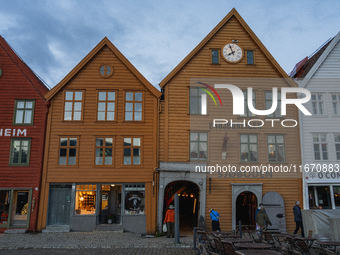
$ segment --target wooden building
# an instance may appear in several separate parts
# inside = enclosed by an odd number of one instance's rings
[[[292,232],[295,227],[292,209],[296,200],[302,199],[301,174],[298,168],[301,162],[300,157],[299,130],[298,125],[294,127],[298,120],[298,108],[288,104],[286,116],[280,111],[281,100],[280,93],[282,88],[294,88],[298,86],[287,75],[234,8],[190,53],[163,80],[160,84],[165,99],[161,101],[160,123],[159,127],[160,139],[159,154],[160,162],[159,173],[158,226],[162,223],[165,208],[173,202],[174,193],[180,194],[180,205],[186,210],[181,210],[182,228],[195,226],[202,215],[205,219],[208,227],[211,230],[211,222],[207,208],[212,207],[222,215],[220,221],[222,231],[236,228],[241,219],[243,225],[254,227],[254,212],[262,201],[273,224],[272,229]],[[247,87],[253,87],[251,102],[256,109],[263,110],[271,108],[272,103],[273,87],[278,87],[279,106],[275,112],[265,116],[252,114],[246,106],[243,114],[233,114],[233,105],[241,100],[241,104],[247,105]],[[232,95],[228,89],[217,89],[216,84],[231,84],[243,91],[238,99],[233,101]],[[270,168],[287,170],[290,166],[293,173],[276,173],[264,172]],[[203,172],[205,168],[219,170],[218,166],[227,168],[220,168],[221,172],[212,174]],[[229,121],[213,127],[213,123],[215,118]],[[206,96],[207,113],[204,112],[202,94]],[[295,99],[297,93],[289,93],[286,98]],[[257,169],[261,172],[240,172],[246,169]],[[197,171],[196,166],[203,171]],[[297,168],[295,174],[293,168]]]
[[[339,167],[340,153],[340,136],[339,132],[340,120],[340,88],[339,84],[340,72],[339,66],[340,54],[340,31],[335,37],[327,41],[313,54],[298,63],[291,74],[300,87],[308,89],[312,94],[310,102],[305,106],[314,116],[308,116],[300,115],[300,125],[302,164],[311,169],[315,166],[313,171],[304,172],[303,184],[304,190],[304,205],[305,209],[314,209],[321,206],[325,209],[340,209],[340,171]]]
[[[104,38],[70,73],[44,97],[51,103],[47,124],[44,166],[42,180],[42,197],[40,205],[38,230],[49,231],[91,231],[95,229],[120,229],[140,233],[154,233],[156,226],[156,195],[154,171],[157,165],[157,139],[158,99],[162,94],[144,78],[136,69],[108,39]],[[114,224],[108,225],[108,219],[113,219]]]
[[[0,37],[0,142],[0,217],[0,233],[5,232],[18,232],[35,231],[37,222],[43,154],[45,127],[47,115],[48,104],[45,104],[44,94],[49,90],[42,82],[14,51],[4,38]]]

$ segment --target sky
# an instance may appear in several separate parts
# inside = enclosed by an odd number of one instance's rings
[[[236,1],[224,0],[125,0],[121,1],[111,0],[102,1],[80,0],[60,0],[56,1],[48,0],[36,0],[32,1],[16,0],[0,0],[0,35],[5,39],[32,70],[52,88],[62,80],[103,38],[107,37],[150,83],[157,87],[160,82],[183,60],[230,11],[235,8],[283,69],[288,73],[294,68],[295,64],[305,57],[310,55],[330,38],[335,36],[340,30],[340,1],[334,0],[288,0],[284,1],[268,0],[240,0]]]

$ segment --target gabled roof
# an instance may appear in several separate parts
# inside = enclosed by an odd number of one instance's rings
[[[181,69],[185,65],[194,57],[196,53],[198,53],[219,30],[233,17],[235,17],[241,25],[254,41],[262,51],[267,58],[277,71],[281,74],[283,78],[286,78],[287,82],[292,86],[296,87],[297,86],[289,77],[286,73],[276,61],[266,48],[247,24],[236,10],[234,7],[217,26],[197,45],[178,65],[161,81],[160,86],[161,87],[165,86]]]
[[[330,42],[326,48],[326,49],[323,50],[323,52],[316,62],[315,61],[312,67],[311,67],[309,71],[305,76],[303,80],[299,86],[302,88],[304,88],[315,73],[319,68],[321,65],[325,60],[329,54],[337,44],[339,42],[340,38],[340,32],[338,32],[338,33]]]
[[[18,67],[21,72],[26,78],[35,91],[42,97],[44,97],[44,94],[49,90],[45,85],[40,79],[30,68],[16,53],[7,42],[4,38],[0,36],[0,48],[4,51],[14,64]]]
[[[290,77],[299,79],[303,79],[308,73],[321,56],[331,42],[333,38],[330,38],[318,49],[310,56],[305,58],[296,64],[293,70],[290,74]]]
[[[159,97],[163,94],[151,84],[125,57],[110,41],[107,37],[103,37],[105,38],[91,51],[74,67],[72,71],[65,76],[56,86],[45,95],[45,99],[49,100],[63,88],[73,77],[105,46],[109,47],[117,57],[135,76],[155,97]]]

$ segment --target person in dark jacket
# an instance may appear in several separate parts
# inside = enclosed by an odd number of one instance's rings
[[[210,209],[209,207],[210,217],[212,221],[212,231],[221,231],[219,222],[220,216],[218,212],[211,208]]]
[[[166,213],[164,221],[167,225],[167,238],[174,237],[174,233],[175,217],[174,206],[172,205],[171,204],[166,212]]]
[[[268,224],[271,226],[272,226],[272,224],[265,210],[264,206],[261,206],[261,208],[258,212],[256,216],[256,222],[261,229],[263,229]],[[265,224],[266,221],[266,225]]]
[[[299,205],[301,203],[298,201],[296,201],[295,206],[293,208],[294,220],[296,223],[296,228],[294,232],[295,235],[299,230],[300,227],[301,229],[301,236],[304,237],[304,231],[303,227],[302,218],[301,209]]]

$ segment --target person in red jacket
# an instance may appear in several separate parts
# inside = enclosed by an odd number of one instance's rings
[[[175,217],[174,206],[172,205],[171,204],[166,212],[166,213],[164,221],[167,225],[167,238],[174,237],[174,229]]]

